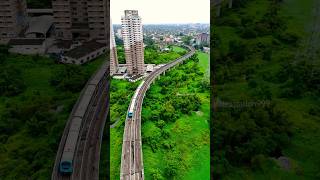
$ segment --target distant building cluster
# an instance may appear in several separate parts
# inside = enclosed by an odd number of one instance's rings
[[[106,43],[107,41],[106,32],[109,22],[107,18],[107,5],[105,0],[52,0],[52,9],[27,9],[26,0],[0,0],[0,44],[10,44],[10,52],[24,54],[55,55],[60,62],[65,63],[82,64],[92,60],[106,51]]]

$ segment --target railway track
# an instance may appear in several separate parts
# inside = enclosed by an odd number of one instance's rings
[[[99,180],[99,170],[100,150],[103,132],[105,123],[109,109],[109,98],[108,94],[110,81],[109,80],[108,62],[105,62],[102,66],[88,82],[82,91],[79,98],[73,108],[72,112],[71,112],[64,130],[59,146],[51,178],[53,180]],[[76,143],[76,148],[74,149],[73,164],[73,171],[71,175],[62,175],[59,171],[60,162],[65,151],[65,147],[68,147],[69,142]],[[81,126],[78,133],[78,137],[73,141],[68,141],[69,135],[72,132],[74,124],[74,117],[77,117],[77,112],[83,112],[84,116],[82,117]],[[86,98],[90,100],[88,104],[85,103]],[[91,95],[87,93],[91,91]]]
[[[185,55],[171,62],[151,73],[142,83],[141,88],[138,88],[136,93],[138,93],[136,101],[131,101],[131,103],[135,103],[134,114],[132,118],[127,118],[125,124],[123,139],[122,152],[121,160],[120,179],[123,180],[144,180],[143,154],[142,153],[141,128],[141,117],[142,105],[144,97],[152,82],[159,76],[166,71],[172,68],[190,57],[195,53],[195,48],[188,46],[186,46],[190,51]]]

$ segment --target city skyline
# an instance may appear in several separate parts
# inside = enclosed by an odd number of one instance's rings
[[[123,15],[124,10],[138,10],[142,18],[142,24],[180,24],[201,23],[210,24],[210,0],[199,0],[186,3],[186,1],[181,0],[177,0],[173,1],[167,0],[158,1],[154,0],[136,0],[132,1],[124,0],[111,0],[110,8],[111,12],[111,16],[114,24],[121,24],[121,18]],[[182,6],[184,8],[178,8]]]

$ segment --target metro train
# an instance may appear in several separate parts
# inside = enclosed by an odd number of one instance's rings
[[[70,126],[64,147],[61,157],[59,165],[59,172],[64,175],[68,175],[72,174],[73,170],[73,162],[77,146],[79,139],[79,135],[84,122],[83,121],[87,118],[89,113],[92,108],[96,106],[98,102],[98,96],[103,92],[101,87],[104,87],[107,82],[107,77],[109,73],[107,70],[107,65],[103,63],[103,67],[99,69],[95,75],[88,82],[85,89],[84,89],[80,98],[72,111],[70,118]]]
[[[136,90],[131,102],[128,113],[128,118],[132,118],[134,114],[134,111],[137,97],[139,92],[141,88],[144,83],[144,81],[142,81]]]
[[[129,107],[129,111],[128,112],[127,117],[131,119],[133,117],[136,103],[136,99],[139,91],[140,91],[141,88],[144,83],[144,81],[142,81],[138,88],[137,88],[133,97],[131,103]],[[183,59],[191,57],[191,54],[189,53],[177,59],[176,61],[181,61]],[[192,52],[196,51],[195,50],[194,48],[189,46],[184,46],[187,48]],[[173,64],[168,64],[168,66],[173,66]],[[165,67],[164,65],[163,67]]]

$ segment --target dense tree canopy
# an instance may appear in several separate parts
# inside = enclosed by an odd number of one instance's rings
[[[3,66],[1,67],[0,68],[0,96],[13,96],[22,93],[25,89],[26,88],[21,71],[13,66]]]
[[[317,60],[310,58],[310,54],[302,50],[310,44],[301,44],[302,33],[297,29],[292,28],[293,21],[288,20],[284,7],[283,0],[255,0],[239,1],[233,0],[233,11],[222,5],[221,17],[216,19],[213,33],[215,37],[211,43],[214,47],[212,52],[215,68],[214,75],[216,86],[215,98],[223,99],[224,102],[244,102],[251,101],[256,103],[260,101],[270,102],[270,106],[261,105],[250,107],[237,106],[223,107],[218,105],[213,117],[214,121],[212,125],[213,139],[213,178],[218,179],[237,177],[237,173],[249,173],[251,177],[259,177],[254,175],[264,173],[266,168],[277,167],[273,159],[282,156],[290,156],[289,152],[307,150],[300,147],[292,147],[293,135],[301,136],[301,128],[306,132],[310,129],[293,123],[308,122],[313,126],[318,121],[306,116],[300,117],[292,114],[292,107],[299,107],[294,110],[302,114],[317,115],[317,105],[309,106],[310,101],[305,99],[313,99],[318,103],[320,88],[320,67]],[[270,169],[266,172],[275,172]],[[318,134],[314,133],[310,138]],[[302,172],[296,172],[299,176]],[[292,105],[296,103],[300,105]]]
[[[6,57],[5,61],[0,66],[0,162],[0,179],[39,179],[48,179],[52,172],[52,167],[61,136],[70,112],[82,88],[81,86],[105,59],[103,58],[94,62],[81,66],[74,67],[61,64],[56,64],[53,59],[40,56],[32,56],[13,54],[7,53],[7,48],[0,47],[0,54]]]
[[[82,70],[79,66],[75,65],[66,65],[64,69],[61,71],[56,72],[52,78],[50,80],[50,84],[58,89],[63,91],[80,92],[85,84],[89,76],[87,73]]]
[[[225,158],[225,161],[232,165],[247,164],[251,163],[255,155],[273,156],[277,157],[283,154],[282,153],[281,149],[289,143],[289,138],[291,135],[291,125],[288,120],[286,113],[282,111],[272,103],[271,105],[263,108],[258,108],[245,110],[235,110],[230,112],[226,111],[214,115],[215,120],[215,124],[213,127],[214,132],[213,137],[213,146],[221,155],[220,157],[216,157],[216,161],[221,158]],[[221,175],[219,168],[216,168],[214,173],[217,177]]]
[[[143,145],[149,147],[154,154],[161,154],[164,150],[163,161],[163,167],[161,172],[159,167],[148,167],[148,172],[154,179],[169,179],[181,177],[181,175],[190,169],[190,161],[184,157],[198,156],[194,154],[184,155],[189,147],[185,147],[184,143],[180,143],[175,140],[174,134],[178,132],[183,134],[185,128],[187,129],[191,127],[185,126],[181,127],[177,121],[184,121],[186,122],[181,124],[187,124],[189,120],[183,120],[183,117],[190,116],[196,112],[201,111],[200,108],[203,103],[203,97],[201,93],[209,93],[208,82],[203,86],[202,80],[204,75],[203,71],[199,67],[200,62],[197,53],[183,63],[183,65],[178,66],[173,70],[166,72],[166,75],[157,80],[155,85],[153,85],[147,93],[143,106],[142,118],[143,124],[142,134],[143,140]],[[182,90],[183,86],[187,91]],[[197,139],[197,142],[202,140]]]

